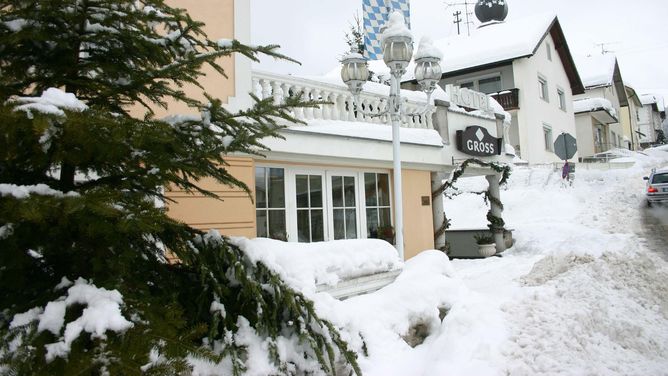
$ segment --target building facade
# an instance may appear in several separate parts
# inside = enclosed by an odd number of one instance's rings
[[[560,133],[576,134],[576,129],[572,102],[573,96],[585,92],[559,22],[556,16],[538,16],[532,18],[493,23],[481,27],[469,37],[459,36],[441,40],[434,43],[445,53],[446,59],[441,63],[443,72],[440,86],[454,85],[474,89],[492,95],[512,116],[508,142],[520,158],[531,163],[547,163],[556,162],[560,159],[554,154],[553,142]],[[408,79],[407,85],[416,85],[415,80]]]
[[[625,134],[620,118],[622,108],[629,106],[627,94],[618,63],[614,55],[607,54],[603,55],[580,57],[577,61],[578,70],[585,88],[585,93],[575,96],[574,105],[576,116],[578,148],[580,152],[580,157],[585,158],[615,148],[628,148],[631,141]]]
[[[311,242],[344,239],[382,238],[392,242],[394,218],[391,127],[389,116],[367,116],[355,110],[358,105],[377,111],[384,106],[390,87],[368,82],[357,103],[340,79],[304,78],[252,71],[245,61],[229,59],[230,79],[218,78],[205,83],[221,90],[216,94],[233,110],[248,102],[250,91],[261,98],[272,98],[278,104],[287,96],[302,92],[304,97],[330,102],[317,108],[296,109],[293,115],[304,124],[286,124],[279,138],[262,140],[268,149],[261,155],[231,155],[226,158],[228,170],[249,188],[250,192],[208,181],[200,181],[204,187],[220,196],[221,200],[167,188],[167,196],[175,202],[167,204],[170,215],[202,230],[215,229],[228,236],[268,237],[291,242]],[[421,115],[403,117],[401,135],[404,241],[405,257],[409,258],[423,250],[438,247],[433,236],[443,217],[442,201],[432,202],[432,186],[455,168],[454,162],[468,157],[456,148],[457,132],[476,127],[503,145],[503,115],[493,111],[470,113],[449,103],[447,95],[440,89],[428,103],[426,94],[403,90],[404,108],[410,112],[423,111]],[[174,5],[185,7],[195,17],[216,27],[209,31],[212,38],[237,38],[245,42],[249,32],[249,2],[226,0],[209,0],[197,3],[173,0]],[[490,161],[507,161],[499,147],[492,155],[480,158]],[[471,169],[470,173],[497,177],[498,173],[490,169]]]
[[[638,108],[638,112],[637,117],[638,121],[639,141],[641,147],[648,147],[657,141],[658,131],[662,129],[662,123],[665,118],[665,112],[663,98],[654,94],[644,94],[639,96],[642,106]]]

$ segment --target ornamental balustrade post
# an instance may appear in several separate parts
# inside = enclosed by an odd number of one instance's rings
[[[271,94],[271,89],[269,81],[265,79],[261,79],[260,81],[261,91],[261,97],[263,100],[268,98]]]
[[[486,178],[489,184],[488,191],[490,198],[489,200],[490,204],[490,211],[492,216],[502,220],[503,207],[499,205],[500,201],[500,177],[497,173],[492,175],[487,175]],[[494,223],[491,223],[497,254],[506,250],[505,243],[503,238],[504,228],[496,228]]]

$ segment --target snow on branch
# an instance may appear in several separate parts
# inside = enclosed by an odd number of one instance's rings
[[[121,333],[135,325],[123,317],[120,308],[123,303],[123,296],[116,290],[108,290],[97,287],[83,278],[79,278],[75,281],[73,286],[68,289],[67,295],[48,303],[44,308],[36,307],[25,312],[14,316],[10,324],[10,329],[21,327],[37,321],[37,331],[41,332],[47,330],[57,336],[60,335],[64,325],[65,329],[58,342],[45,345],[47,363],[58,357],[66,358],[71,349],[72,343],[84,332],[90,333],[92,338],[105,339],[108,331]],[[86,305],[79,317],[66,324],[66,309],[74,304]]]
[[[66,113],[62,110],[81,112],[88,110],[88,106],[81,101],[72,93],[68,93],[56,88],[49,88],[39,97],[25,97],[13,96],[6,103],[19,105],[14,108],[14,111],[25,111],[30,119],[33,111],[48,115],[54,115],[64,117]]]
[[[65,193],[51,188],[45,184],[29,185],[29,186],[9,184],[0,184],[0,197],[12,196],[18,199],[23,199],[27,198],[31,195],[50,196],[59,198],[68,197],[76,197],[80,195],[73,191]]]

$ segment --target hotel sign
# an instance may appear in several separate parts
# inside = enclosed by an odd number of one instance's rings
[[[486,94],[457,86],[451,85],[446,85],[446,91],[450,98],[450,102],[455,104],[458,106],[474,110],[478,110],[490,113],[494,113],[490,103],[490,99]]]
[[[468,126],[464,131],[458,130],[456,134],[457,149],[463,153],[475,156],[492,156],[501,154],[501,148],[502,138],[498,138],[491,136],[485,128],[478,126]]]

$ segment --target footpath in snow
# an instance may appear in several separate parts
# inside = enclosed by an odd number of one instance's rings
[[[324,293],[314,293],[316,283],[336,282],[336,276],[302,278],[304,265],[297,264],[294,268],[271,255],[271,243],[253,247],[258,240],[249,241],[245,248],[260,248],[270,251],[265,256],[254,254],[259,258],[267,258],[295,287],[310,295],[322,315],[344,328],[348,341],[361,354],[364,341],[369,356],[360,356],[360,365],[366,375],[668,375],[668,265],[657,249],[651,250],[643,237],[641,214],[651,209],[654,217],[668,219],[668,208],[646,209],[643,205],[644,177],[652,167],[668,164],[668,148],[631,156],[636,163],[632,168],[597,171],[578,170],[573,186],[563,185],[559,172],[546,168],[516,168],[502,196],[505,207],[504,217],[509,227],[514,229],[515,245],[501,256],[475,260],[449,260],[441,251],[426,251],[404,263],[402,272],[395,282],[376,292],[340,301]],[[357,253],[355,262],[340,263],[330,256],[323,256],[311,267],[350,277],[358,264],[366,270],[401,268],[390,247],[380,241],[369,240],[364,242],[333,242],[305,246],[303,252]],[[485,204],[479,195],[463,194],[445,204],[453,227],[484,227]],[[459,186],[463,191],[484,189],[485,179],[464,179]],[[371,246],[376,262],[358,255]],[[480,213],[479,217],[471,217],[470,213]]]

